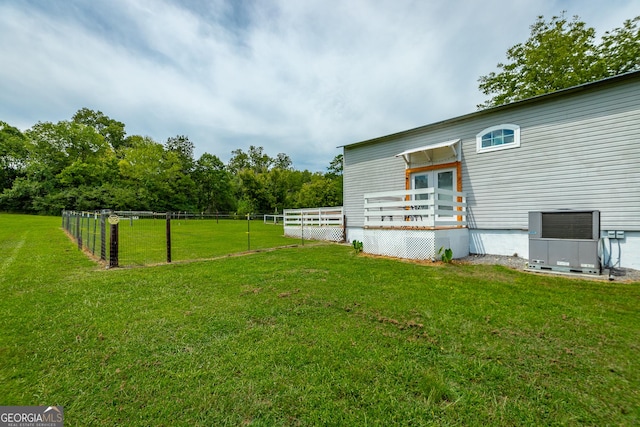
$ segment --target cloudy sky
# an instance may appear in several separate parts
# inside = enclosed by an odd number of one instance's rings
[[[527,39],[538,14],[549,19],[565,10],[568,17],[575,15],[596,29],[598,37],[640,13],[638,0],[287,0],[0,0],[0,120],[24,130],[41,121],[69,120],[78,109],[86,107],[125,123],[127,135],[146,135],[163,144],[171,136],[186,135],[196,146],[196,158],[206,151],[227,161],[234,149],[261,145],[272,158],[282,151],[291,157],[296,168],[324,171],[341,146],[472,112],[487,98],[477,89],[477,78],[495,70],[508,48]]]

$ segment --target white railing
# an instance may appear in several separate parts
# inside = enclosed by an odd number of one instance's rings
[[[273,214],[264,214],[263,220],[265,225],[266,224],[282,224],[283,222],[283,215]]]
[[[403,228],[467,227],[466,211],[466,193],[432,188],[370,193],[364,195],[364,227]]]
[[[286,209],[283,211],[284,219],[284,227],[343,227],[344,223],[344,215],[342,207],[323,207],[321,208],[293,209]]]

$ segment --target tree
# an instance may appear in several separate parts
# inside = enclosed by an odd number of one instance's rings
[[[64,208],[79,209],[79,200],[87,201],[81,208],[98,208],[102,204],[86,194],[116,174],[106,166],[113,157],[113,152],[102,136],[91,126],[74,122],[62,121],[57,123],[38,123],[24,133],[27,138],[26,147],[28,152],[22,178],[14,181],[11,189],[3,192],[2,204],[12,210],[31,212],[57,214]]]
[[[274,162],[274,161],[271,157],[264,153],[264,148],[251,145],[248,152],[251,167],[254,171],[259,172],[267,172],[270,168]]]
[[[292,168],[292,163],[291,159],[287,154],[283,153],[278,153],[276,159],[274,159],[273,164],[273,169],[287,170],[291,170]]]
[[[111,148],[100,134],[92,127],[74,122],[62,121],[54,124],[49,122],[38,123],[26,132],[30,144],[30,156],[31,166],[35,166],[39,171],[49,173],[52,177],[61,172],[64,168],[77,161],[86,162],[93,162],[108,153],[112,152]]]
[[[300,171],[298,170],[290,170],[284,171],[277,169],[271,171],[276,174],[271,177],[272,183],[272,188],[276,188],[275,192],[277,195],[277,202],[276,207],[280,213],[284,208],[290,208],[301,207],[298,201],[299,194],[303,186],[307,183],[311,182],[314,174],[307,170]]]
[[[194,151],[195,147],[193,143],[189,140],[187,136],[181,135],[176,135],[178,136],[168,138],[165,144],[165,149],[175,153],[182,164],[182,169],[183,173],[187,174],[191,172],[194,166]]]
[[[232,198],[230,177],[222,161],[216,156],[205,152],[197,161],[192,175],[196,186],[197,207],[199,211],[211,212],[222,211],[232,211],[235,207]]]
[[[34,199],[47,193],[43,189],[45,183],[41,181],[36,181],[30,180],[25,177],[19,177],[14,180],[11,188],[7,188],[0,196],[0,207],[4,210],[12,212],[16,212],[35,213],[40,212],[34,208]]]
[[[250,169],[257,173],[263,173],[268,171],[274,165],[275,160],[266,154],[264,152],[264,148],[251,145],[247,153],[246,153],[241,149],[232,150],[233,155],[228,164],[228,171],[235,175],[244,169]],[[290,160],[286,154],[279,154],[278,162],[285,168],[290,167]]]
[[[303,208],[312,207],[325,207],[340,206],[342,203],[342,189],[337,186],[335,181],[319,173],[313,175],[311,182],[305,183],[302,187],[298,195],[298,206]]]
[[[15,179],[23,174],[27,159],[27,140],[23,133],[18,129],[4,122],[0,121],[0,192],[6,188],[11,188]]]
[[[640,70],[640,15],[631,20],[625,21],[622,28],[617,28],[611,31],[607,31],[603,37],[600,47],[600,55],[609,59],[605,63],[607,75],[614,75],[632,71]]]
[[[124,123],[112,119],[105,115],[100,111],[96,111],[86,108],[82,108],[76,112],[72,118],[72,121],[79,124],[83,124],[91,127],[97,132],[104,137],[104,140],[112,147],[114,151],[118,151],[125,144],[125,127]]]
[[[479,89],[486,95],[492,95],[491,99],[477,107],[484,108],[500,105],[563,89],[639,68],[638,44],[640,44],[640,36],[637,30],[638,18],[626,22],[624,27],[605,34],[602,45],[595,44],[595,30],[574,16],[572,21],[568,21],[563,14],[559,17],[555,16],[547,23],[541,15],[532,26],[530,38],[526,42],[517,44],[507,51],[508,63],[500,63],[496,66],[503,71],[493,72],[479,78]]]
[[[343,155],[338,153],[330,163],[329,167],[327,169],[327,175],[336,176],[342,176],[343,172]]]
[[[148,137],[137,139],[134,146],[128,147],[123,150],[123,159],[119,161],[119,168],[123,186],[136,190],[135,205],[126,207],[127,209],[138,210],[165,210],[171,202],[172,195],[170,182],[173,178],[171,165],[166,160],[163,146]]]
[[[334,203],[330,206],[339,206],[343,204],[343,166],[344,162],[343,155],[339,154],[334,157],[329,166],[325,177],[330,181],[333,191],[330,202]]]
[[[266,174],[262,174],[250,169],[244,169],[238,175],[239,182],[241,191],[238,195],[238,214],[271,212],[275,202],[274,196],[269,192]]]
[[[249,156],[245,153],[244,153],[242,149],[236,149],[231,152],[232,156],[229,161],[227,168],[230,173],[236,175],[240,170],[246,169],[250,167],[250,163]]]
[[[247,153],[239,149],[232,151],[233,157],[229,160],[228,170],[233,177],[232,184],[238,205],[238,213],[272,212],[279,211],[288,206],[289,198],[289,192],[287,186],[292,170],[292,161],[286,153],[279,153],[275,159],[266,154],[263,147],[258,147],[251,145]]]
[[[163,210],[192,211],[196,211],[196,200],[195,193],[196,187],[190,172],[184,170],[184,160],[179,154],[174,151],[165,151],[163,157],[165,169],[164,176],[168,183],[169,187],[169,192],[163,204]]]
[[[275,167],[267,173],[262,175],[265,177],[265,187],[270,196],[270,204],[269,209],[263,212],[268,212],[281,213],[283,209],[291,207],[294,205],[295,197],[292,197],[295,193],[296,197],[300,187],[295,188],[292,178],[295,172],[293,170],[284,168]]]

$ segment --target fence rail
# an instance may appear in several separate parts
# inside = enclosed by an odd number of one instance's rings
[[[343,207],[322,207],[320,208],[292,209],[284,210],[283,214],[284,228],[285,235],[291,237],[298,237],[302,239],[324,240],[335,241],[344,241],[345,237],[345,219]]]
[[[344,223],[344,215],[342,207],[324,207],[320,208],[292,209],[284,210],[284,226],[302,226],[309,227],[313,226],[320,227],[334,226],[338,227],[342,227]]]
[[[370,193],[364,194],[364,226],[371,228],[429,228],[452,227],[467,227],[467,206],[465,193],[433,188]]]
[[[282,224],[284,220],[284,215],[272,214],[264,214],[263,220],[265,224]]]

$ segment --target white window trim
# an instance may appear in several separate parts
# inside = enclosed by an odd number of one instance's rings
[[[490,127],[483,130],[476,135],[476,153],[482,153],[520,147],[520,128],[518,125],[510,124],[502,124],[496,126]],[[482,148],[482,136],[490,132],[502,129],[514,130],[514,142],[495,146],[487,147]]]

